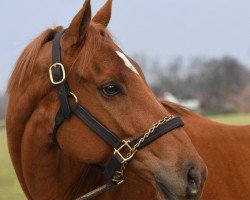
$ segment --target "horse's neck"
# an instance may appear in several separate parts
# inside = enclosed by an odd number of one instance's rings
[[[23,165],[22,158],[23,154],[22,147],[23,147],[24,133],[26,128],[26,124],[29,120],[32,114],[35,107],[37,106],[38,102],[34,100],[34,92],[32,95],[24,91],[17,90],[10,92],[9,96],[8,111],[6,117],[6,127],[8,139],[8,144],[9,150],[14,167],[20,183],[24,191],[29,199],[32,197],[29,195],[29,191],[26,185],[25,180],[23,173]],[[42,98],[44,94],[42,92],[38,94],[38,98]],[[33,87],[29,90],[35,91]]]
[[[26,184],[29,189],[30,196],[32,196],[32,199],[65,199],[72,200],[95,187],[98,180],[101,181],[101,179],[89,166],[82,163],[66,155],[62,151],[58,150],[52,152],[45,146],[34,145],[34,148],[29,150],[33,152],[41,151],[39,154],[33,153],[26,154],[27,160],[24,158],[23,162],[25,163],[23,170]],[[28,162],[29,159],[32,162]]]

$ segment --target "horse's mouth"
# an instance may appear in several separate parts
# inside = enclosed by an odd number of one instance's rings
[[[158,181],[156,181],[158,187],[161,193],[164,198],[164,199],[169,200],[179,200],[179,198],[172,192],[167,188],[167,186],[162,183]]]
[[[168,188],[167,185],[166,185],[159,181],[156,181],[157,185],[157,186],[161,192],[161,193],[165,200],[197,200],[197,198],[191,197],[186,196],[186,197],[176,195],[175,193],[171,191],[172,190]]]

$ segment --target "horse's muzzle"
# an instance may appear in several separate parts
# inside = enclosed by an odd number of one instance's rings
[[[198,200],[201,195],[203,185],[205,180],[207,176],[207,169],[201,170],[199,170],[189,166],[185,171],[186,171],[183,176],[183,180],[176,180],[175,177],[172,181],[171,179],[171,175],[170,177],[165,176],[161,175],[156,175],[155,178],[156,183],[162,194],[166,200]],[[177,182],[180,181],[180,183]]]

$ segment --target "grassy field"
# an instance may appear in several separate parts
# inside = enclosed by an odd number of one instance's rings
[[[245,125],[250,124],[250,114],[230,114],[228,115],[219,115],[209,116],[209,118],[215,121],[217,121],[223,123],[237,125]]]
[[[7,148],[6,135],[4,130],[0,131],[0,200],[7,200],[11,199],[16,200],[24,200],[25,198],[20,187],[14,172],[9,156]],[[209,116],[210,119],[224,123],[233,124],[237,125],[250,124],[250,114],[246,115],[242,114],[235,114],[233,115],[223,115]]]
[[[11,200],[9,199],[18,200],[24,200],[25,198],[22,191],[20,187],[13,168],[10,160],[8,152],[7,145],[6,135],[4,130],[0,130],[0,200]]]

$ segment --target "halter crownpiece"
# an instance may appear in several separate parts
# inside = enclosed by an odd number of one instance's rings
[[[121,184],[125,179],[124,171],[129,162],[135,155],[138,150],[164,135],[177,128],[184,126],[184,124],[181,118],[170,115],[159,121],[155,124],[143,135],[131,141],[127,140],[121,140],[97,120],[85,109],[78,102],[77,96],[72,92],[70,90],[66,81],[66,73],[63,65],[61,62],[61,50],[60,41],[63,34],[66,30],[60,30],[54,37],[52,49],[52,61],[53,63],[49,69],[49,74],[51,82],[57,90],[60,106],[55,118],[55,124],[52,133],[52,142],[60,148],[60,147],[57,141],[57,131],[62,123],[66,120],[69,119],[72,113],[76,115],[83,122],[95,133],[114,149],[113,155],[105,168],[95,164],[95,168],[102,172],[105,178],[109,180],[108,183],[76,199],[78,200],[89,200]],[[71,106],[68,100],[71,96],[75,99],[75,103]],[[122,152],[127,148],[128,152],[125,156]]]

